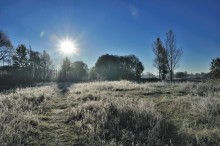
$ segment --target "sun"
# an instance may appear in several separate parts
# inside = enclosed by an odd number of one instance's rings
[[[59,46],[59,50],[66,55],[75,54],[77,53],[77,44],[73,41],[69,39],[65,39],[65,40],[60,41]]]

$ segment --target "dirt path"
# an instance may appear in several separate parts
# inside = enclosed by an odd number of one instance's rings
[[[67,105],[68,102],[66,97],[66,93],[63,93],[63,91],[68,91],[68,87],[64,88],[60,89],[60,88],[55,89],[57,96],[56,98],[53,98],[47,101],[47,106],[51,109],[45,114],[38,118],[41,120],[39,121],[40,125],[40,130],[42,135],[40,135],[40,145],[54,145],[58,146],[69,145],[74,145],[75,134],[71,131],[73,131],[70,125],[66,124],[65,122],[68,116],[69,105]]]

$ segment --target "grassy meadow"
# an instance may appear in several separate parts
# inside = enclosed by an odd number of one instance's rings
[[[79,83],[75,84],[67,83],[51,83],[39,85],[35,87],[19,88],[4,91],[0,93],[0,142],[2,146],[15,145],[82,145],[166,145],[220,145],[220,83],[217,81],[211,81],[203,83],[186,82],[182,83],[137,83],[126,81],[119,81],[105,82],[101,82]]]

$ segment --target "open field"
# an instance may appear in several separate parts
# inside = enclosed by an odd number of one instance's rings
[[[82,145],[177,145],[220,145],[220,84],[216,81],[204,83],[195,83],[191,82],[168,84],[170,83],[152,83],[140,84],[127,81],[117,81],[113,82],[97,82],[73,84],[69,83],[59,84],[52,83],[35,87],[21,88],[10,90],[0,93],[0,145]]]

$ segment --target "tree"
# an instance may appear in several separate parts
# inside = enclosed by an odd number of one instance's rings
[[[120,69],[119,58],[118,56],[114,55],[105,54],[105,55],[100,56],[97,61],[95,65],[96,70],[99,75],[101,79],[112,80],[118,80],[119,78]]]
[[[68,57],[66,57],[63,61],[61,68],[61,70],[59,76],[59,81],[70,81],[71,71],[71,63]]]
[[[28,50],[25,45],[22,44],[20,45],[16,48],[16,51],[12,58],[13,60],[13,64],[14,70],[13,75],[13,79],[16,83],[17,84],[24,84],[28,83],[33,82],[33,78],[32,73],[30,70],[30,62],[29,60],[30,58]]]
[[[29,54],[29,58],[28,60],[29,64],[28,68],[29,72],[31,75],[31,79],[36,82],[37,81],[42,81],[42,73],[41,58],[42,56],[40,52],[34,51],[33,52],[31,48],[29,51],[28,49]]]
[[[218,58],[213,59],[210,65],[211,77],[215,79],[220,79],[220,58],[216,57]]]
[[[121,56],[105,54],[99,57],[95,65],[96,70],[101,79],[111,80],[115,80],[124,79],[132,80],[140,78],[142,73],[144,69],[143,65],[135,55]]]
[[[43,72],[43,81],[46,81],[50,79],[52,75],[51,76],[52,72],[52,68],[51,70],[52,66],[52,62],[48,53],[44,50],[42,56],[41,60],[41,64]]]
[[[12,59],[11,58],[10,59],[13,47],[12,44],[7,34],[1,30],[0,31],[0,61],[3,61],[3,65],[5,61],[6,62],[8,62]]]
[[[179,66],[179,62],[181,58],[182,54],[182,50],[177,48],[176,47],[176,37],[172,30],[168,30],[170,31],[166,33],[166,46],[167,56],[168,64],[167,65],[170,75],[171,82],[173,80],[173,76],[174,70],[178,68]]]
[[[88,76],[88,67],[85,63],[81,61],[78,61],[71,63],[70,59],[66,57],[63,62],[60,73],[59,80],[60,81],[68,82],[73,81],[77,82],[86,80]]]
[[[128,79],[132,80],[141,78],[141,75],[144,69],[144,67],[142,63],[135,55],[130,55],[126,56],[121,56],[120,59],[120,63],[122,75],[122,79]]]
[[[167,66],[168,61],[167,58],[167,54],[166,50],[163,46],[162,42],[159,37],[158,37],[154,43],[152,47],[153,49],[153,51],[155,55],[154,62],[153,66],[157,68],[159,72],[159,79],[163,79],[164,80],[166,76],[167,72],[168,73],[167,69],[168,71]]]
[[[145,76],[145,78],[155,78],[157,77],[153,74],[149,72],[147,72]]]
[[[184,78],[188,77],[188,73],[186,71],[184,72],[176,72],[175,75],[176,78]]]
[[[95,67],[92,67],[89,71],[89,72],[88,76],[89,80],[97,80],[99,78],[98,75],[97,71]]]
[[[87,80],[88,76],[88,67],[84,62],[80,61],[75,61],[77,62],[73,62],[71,66],[72,73],[72,77],[71,80],[74,81],[78,82],[81,81]]]
[[[28,65],[28,58],[27,54],[28,54],[26,46],[23,44],[19,45],[16,49],[15,56],[14,54],[12,58],[13,60],[13,66],[17,68],[22,69],[26,68]]]

